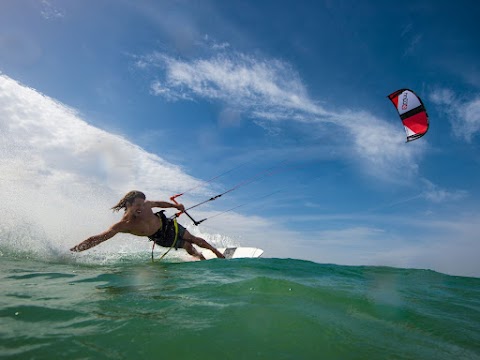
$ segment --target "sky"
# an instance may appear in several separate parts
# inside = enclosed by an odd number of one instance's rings
[[[376,1],[203,1],[99,0],[94,2],[49,0],[9,0],[0,2],[0,174],[3,222],[0,226],[0,249],[29,247],[33,252],[64,254],[76,243],[107,228],[120,217],[109,210],[128,190],[143,190],[150,200],[166,200],[176,193],[187,208],[231,189],[235,190],[190,211],[195,219],[209,218],[197,228],[183,215],[179,222],[217,246],[251,246],[263,248],[265,257],[291,258],[344,265],[372,265],[427,269],[455,275],[480,277],[480,187],[480,44],[478,40],[480,7],[477,1],[418,1],[406,4]],[[387,96],[400,88],[413,89],[422,99],[430,117],[430,130],[424,137],[408,143],[399,117]],[[90,252],[147,251],[151,245],[133,236],[121,235],[97,247]]]

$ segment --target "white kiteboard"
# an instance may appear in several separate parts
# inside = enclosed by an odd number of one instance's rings
[[[229,247],[227,248],[218,248],[218,251],[224,255],[226,259],[245,258],[257,258],[261,256],[265,252],[261,249],[252,247]],[[207,260],[212,259],[217,257],[213,252],[207,249],[200,249],[202,254]]]

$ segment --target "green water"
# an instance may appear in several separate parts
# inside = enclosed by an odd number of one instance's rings
[[[448,276],[431,271],[374,267],[354,267],[327,265],[288,259],[262,259],[214,260],[203,262],[172,262],[150,263],[147,256],[121,258],[106,265],[80,263],[74,259],[51,261],[37,261],[24,256],[0,255],[0,359],[50,359],[54,358],[83,359],[480,359],[480,279]]]

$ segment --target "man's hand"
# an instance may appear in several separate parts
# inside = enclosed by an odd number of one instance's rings
[[[87,239],[87,240],[80,243],[70,249],[70,251],[75,252],[80,252],[88,249],[96,245],[95,242],[91,241],[92,238]]]
[[[184,212],[185,210],[185,208],[183,204],[176,204],[175,206],[179,211]]]
[[[75,252],[80,252],[84,250],[85,250],[84,246],[81,245],[84,243],[81,243],[71,248],[70,251]]]

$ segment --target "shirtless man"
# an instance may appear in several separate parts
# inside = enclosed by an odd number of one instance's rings
[[[181,211],[185,210],[183,204],[175,204],[163,201],[149,201],[141,191],[129,191],[111,210],[118,211],[123,208],[126,211],[120,221],[113,225],[107,230],[97,235],[92,236],[70,249],[71,251],[78,252],[86,250],[95,246],[111,238],[118,233],[128,233],[139,236],[145,236],[154,241],[155,243],[165,247],[171,247],[175,240],[175,232],[173,220],[166,218],[162,211],[153,214],[152,208],[175,208]],[[208,249],[215,253],[218,258],[225,258],[220,252],[203,239],[192,235],[182,226],[178,223],[178,230],[177,239],[174,246],[183,248],[191,255],[205,261],[205,257],[195,249],[192,244]]]

